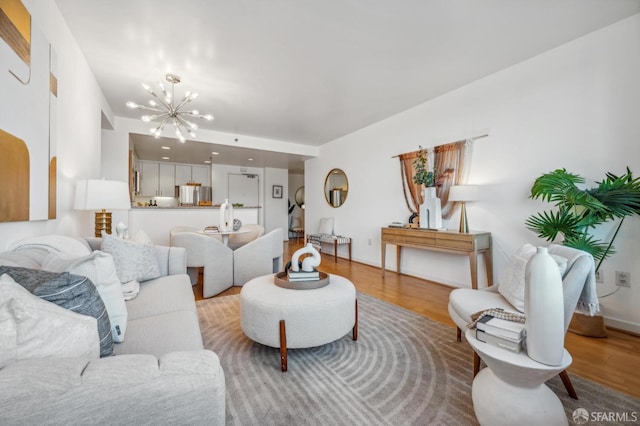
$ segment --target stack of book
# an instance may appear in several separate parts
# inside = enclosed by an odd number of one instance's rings
[[[525,336],[525,332],[524,323],[516,322],[502,319],[487,315],[479,320],[476,324],[476,338],[480,341],[490,344],[518,353],[524,350]]]
[[[287,272],[287,277],[289,281],[312,281],[320,279],[320,275],[318,271],[314,269],[313,271],[292,271],[290,268]]]
[[[205,235],[207,233],[218,233],[219,231],[219,230],[218,226],[212,225],[205,227],[204,231]]]

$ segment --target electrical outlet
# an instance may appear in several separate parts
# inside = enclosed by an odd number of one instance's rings
[[[596,283],[604,283],[604,272],[603,270],[599,270],[595,272]]]
[[[630,273],[626,272],[616,271],[615,280],[616,286],[623,287],[630,287]]]

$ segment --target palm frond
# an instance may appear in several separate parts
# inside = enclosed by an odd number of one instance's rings
[[[579,230],[577,225],[582,219],[569,210],[565,209],[561,209],[556,212],[550,211],[545,211],[529,217],[525,223],[528,229],[536,232],[539,237],[544,238],[548,241],[552,241],[556,239],[558,234],[562,234],[565,239],[569,236],[579,235]]]
[[[607,208],[606,212],[601,212],[606,219],[620,218],[636,214],[640,214],[640,178],[634,178],[631,172],[627,168],[627,173],[621,176],[617,176],[607,172],[606,178],[602,182],[597,182],[598,187],[588,190],[591,196],[599,200]]]
[[[592,255],[596,263],[616,253],[613,247],[614,246],[597,239],[591,235],[583,234],[577,236],[573,236],[564,240],[563,245],[585,251]]]
[[[552,172],[544,174],[536,179],[531,189],[530,198],[535,199],[541,198],[544,201],[556,203],[564,201],[566,192],[579,188],[575,185],[579,183],[584,183],[584,179],[581,176],[567,172],[565,168],[557,169]]]

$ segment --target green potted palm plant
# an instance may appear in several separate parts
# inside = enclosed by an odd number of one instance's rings
[[[555,204],[555,210],[541,212],[531,216],[526,221],[526,226],[540,237],[552,242],[561,236],[562,244],[588,252],[595,258],[597,271],[604,260],[615,252],[613,243],[621,227],[625,217],[640,213],[640,178],[634,178],[630,170],[619,176],[607,172],[605,178],[593,188],[581,189],[577,185],[586,182],[580,175],[569,173],[563,168],[544,174],[536,179],[531,189],[530,197]],[[597,226],[615,220],[620,220],[611,239],[607,242],[592,235],[591,231]]]
[[[569,173],[563,168],[544,174],[536,179],[531,189],[530,197],[554,204],[555,209],[530,216],[526,221],[526,226],[540,237],[550,242],[562,237],[561,244],[589,252],[594,258],[597,272],[605,259],[615,253],[613,243],[626,217],[631,215],[640,214],[640,178],[634,178],[630,170],[620,176],[607,172],[605,178],[593,188],[581,189],[576,185],[585,183],[580,175]],[[571,332],[592,337],[607,337],[603,316],[590,317],[575,313],[569,328]],[[619,220],[612,237],[608,242],[591,234],[596,226],[615,220]]]

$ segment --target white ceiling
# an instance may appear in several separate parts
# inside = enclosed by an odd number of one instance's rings
[[[213,113],[215,121],[202,123],[201,128],[312,145],[320,145],[388,117],[624,18],[640,12],[640,0],[282,0],[184,0],[179,2],[163,0],[55,0],[85,55],[115,115],[136,118],[141,114],[124,106],[128,100],[144,104],[149,98],[140,86],[143,81],[153,85],[168,72],[179,74],[183,81],[176,89],[176,98],[185,90],[197,91],[200,97],[191,104],[202,113]]]
[[[302,174],[304,171],[303,160],[311,158],[299,155],[277,153],[269,151],[238,147],[187,140],[184,144],[173,138],[156,138],[145,135],[135,134],[130,134],[130,140],[133,144],[134,150],[140,159],[154,161],[193,164],[220,164],[262,168],[267,167],[287,169],[292,173]]]

